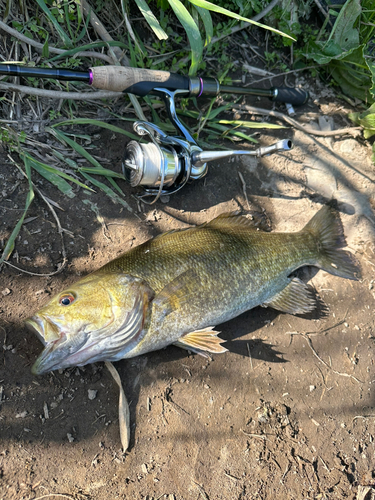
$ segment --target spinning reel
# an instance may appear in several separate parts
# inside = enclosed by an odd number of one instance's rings
[[[166,106],[168,116],[180,136],[169,136],[156,125],[150,122],[140,121],[135,122],[134,127],[135,132],[141,136],[148,136],[151,142],[145,143],[140,143],[134,140],[130,141],[126,147],[122,168],[125,177],[132,187],[140,186],[144,188],[145,194],[138,196],[144,203],[151,204],[156,202],[161,195],[168,195],[178,192],[188,181],[199,179],[206,175],[208,167],[206,162],[225,158],[235,155],[248,155],[260,157],[279,151],[289,151],[293,146],[291,140],[282,140],[268,147],[262,147],[252,151],[242,150],[218,151],[203,151],[197,144],[187,129],[177,117],[174,99],[176,95],[186,94],[186,90],[178,89],[174,91],[162,88],[155,88],[151,93],[162,98]]]

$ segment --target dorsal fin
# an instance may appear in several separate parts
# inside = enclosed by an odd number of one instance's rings
[[[254,214],[240,215],[238,211],[234,211],[227,213],[223,213],[218,216],[214,219],[198,227],[206,227],[218,229],[225,229],[223,228],[234,229],[240,227],[243,229],[245,228],[249,230],[259,230],[266,231],[270,229],[258,214]]]

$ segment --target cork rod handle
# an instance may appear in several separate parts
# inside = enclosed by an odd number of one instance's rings
[[[104,90],[132,93],[139,96],[146,95],[154,89],[160,87],[172,90],[180,89],[189,90],[189,78],[187,77],[170,72],[118,66],[100,66],[90,68],[91,76],[91,84],[96,88]]]

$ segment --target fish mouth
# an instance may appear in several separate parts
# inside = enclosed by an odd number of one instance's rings
[[[27,328],[33,332],[45,346],[42,352],[37,359],[31,369],[31,372],[35,375],[41,375],[47,372],[68,367],[74,364],[79,365],[79,360],[75,363],[75,356],[78,352],[81,353],[88,339],[88,334],[82,331],[72,339],[67,338],[66,332],[59,330],[56,325],[43,316],[35,316],[25,321]]]
[[[44,334],[45,331],[42,319],[35,316],[26,320],[25,323],[26,327],[37,336],[40,341],[46,346],[46,342]]]
[[[50,371],[61,369],[73,366],[79,366],[82,364],[86,364],[87,360],[82,360],[82,355],[86,347],[88,339],[88,334],[83,332],[82,332],[73,339],[68,339],[65,333],[62,332],[59,339],[45,344],[45,347],[40,355],[35,362],[30,371],[35,375],[41,375]],[[93,347],[90,343],[87,347]]]

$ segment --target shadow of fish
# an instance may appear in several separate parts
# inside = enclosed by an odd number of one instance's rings
[[[201,353],[211,352],[218,353],[226,351],[213,326],[229,320],[258,305],[268,306],[292,314],[304,314],[314,309],[316,304],[307,287],[300,279],[290,277],[291,273],[302,266],[309,265],[316,266],[334,275],[356,280],[360,272],[357,263],[351,254],[340,248],[346,244],[338,212],[325,205],[300,232],[292,233],[269,233],[257,230],[248,218],[232,214],[221,215],[210,222],[194,228],[167,232],[132,249],[76,283],[53,298],[26,323],[37,333],[45,347],[32,368],[33,374],[41,374],[53,370],[100,361],[115,361],[140,355],[172,344]]]

